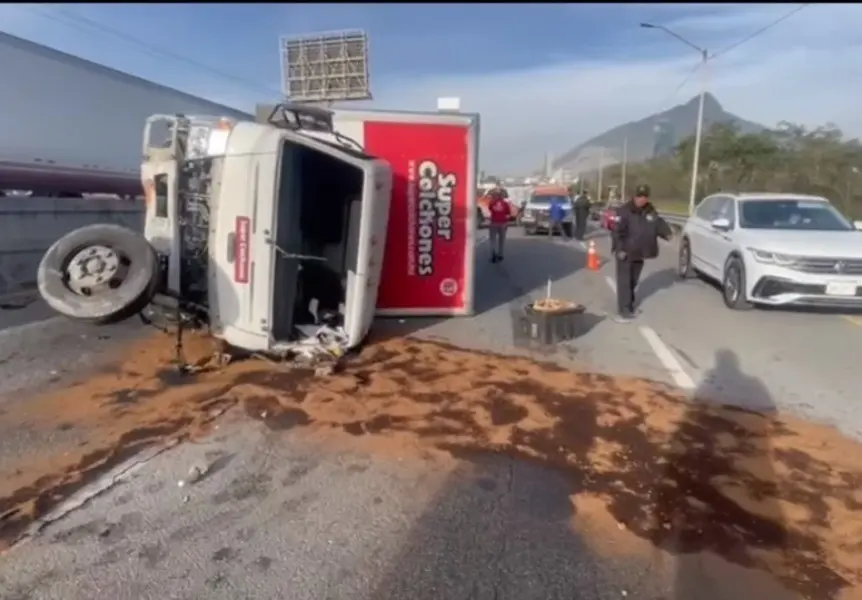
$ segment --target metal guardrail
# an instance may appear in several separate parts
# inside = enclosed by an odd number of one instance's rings
[[[658,214],[672,226],[682,228],[688,220],[688,215],[686,215],[675,213],[666,213],[662,212]]]

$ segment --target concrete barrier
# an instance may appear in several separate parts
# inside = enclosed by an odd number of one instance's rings
[[[0,197],[0,296],[32,288],[35,284],[38,265],[44,253],[51,244],[63,235],[82,226],[98,223],[113,223],[125,226],[139,231],[143,231],[144,202],[104,198],[59,198],[15,197]]]

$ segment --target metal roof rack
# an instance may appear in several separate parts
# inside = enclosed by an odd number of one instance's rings
[[[353,139],[338,132],[334,126],[334,111],[324,108],[288,102],[283,102],[275,105],[266,122],[273,126],[298,132],[303,130],[307,131],[327,133],[331,134],[341,145],[364,152],[363,146]]]

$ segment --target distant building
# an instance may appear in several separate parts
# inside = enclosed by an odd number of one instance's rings
[[[674,151],[674,143],[675,133],[673,127],[668,121],[663,119],[654,126],[654,145],[652,158],[661,158],[671,156]]]

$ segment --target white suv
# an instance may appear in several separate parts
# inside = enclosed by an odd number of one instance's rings
[[[706,197],[687,221],[681,236],[678,269],[681,278],[688,278],[697,273],[720,282],[725,305],[732,309],[746,309],[755,304],[772,305],[800,305],[862,307],[862,222],[851,223],[823,197],[795,194],[759,193],[719,193]]]

